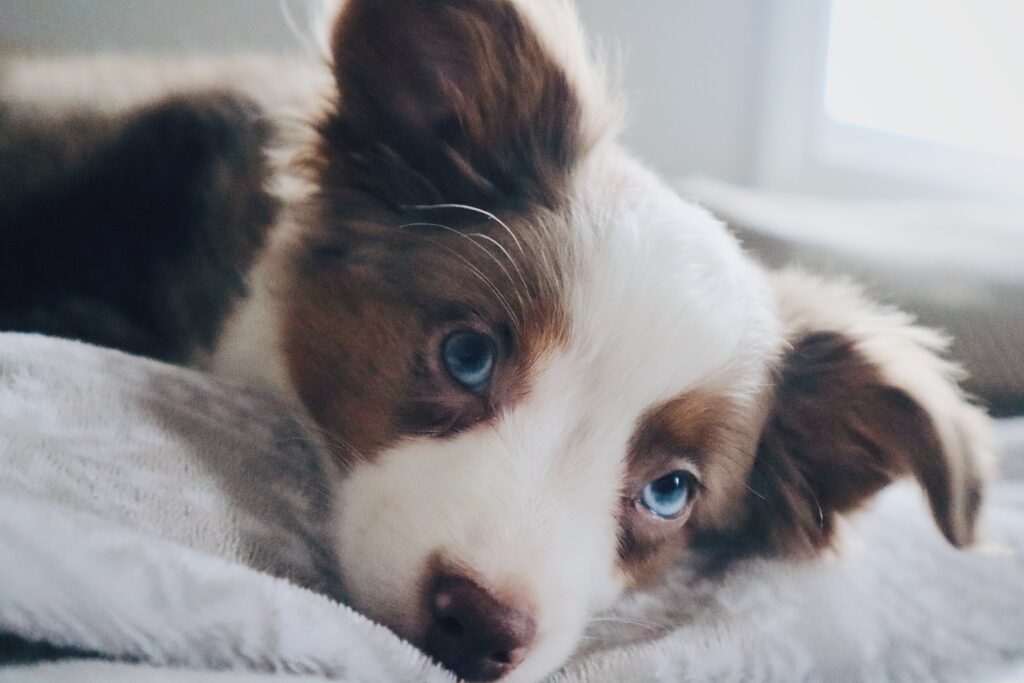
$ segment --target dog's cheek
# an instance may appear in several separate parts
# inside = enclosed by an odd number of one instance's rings
[[[412,455],[383,452],[372,462],[361,462],[350,467],[338,484],[333,526],[336,551],[348,600],[354,608],[411,640],[415,640],[424,627],[420,600],[427,563],[437,539],[431,531],[429,515],[421,515],[422,493],[430,488],[430,473],[421,471]],[[400,475],[406,471],[408,479]]]
[[[327,446],[343,468],[373,457],[401,436],[395,416],[408,391],[409,367],[422,342],[422,327],[412,305],[400,300],[385,301],[357,290],[358,281],[336,280],[319,273],[312,275],[302,260],[292,265],[290,284],[281,300],[281,346],[291,384],[297,396],[320,428]]]

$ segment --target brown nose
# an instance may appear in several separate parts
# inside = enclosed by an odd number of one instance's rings
[[[428,597],[430,618],[425,640],[426,651],[461,678],[476,681],[490,681],[498,679],[512,670],[524,659],[536,631],[534,619],[529,615],[498,602],[488,591],[469,579],[458,575],[442,575],[435,583]]]

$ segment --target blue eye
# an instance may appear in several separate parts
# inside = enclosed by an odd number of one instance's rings
[[[640,502],[652,512],[658,516],[667,519],[676,517],[684,510],[691,496],[692,477],[689,473],[682,471],[674,471],[646,484],[640,492]]]
[[[496,354],[494,343],[485,335],[470,331],[459,331],[448,336],[442,344],[442,359],[449,375],[458,383],[470,391],[479,392],[485,389],[489,383],[495,366]]]

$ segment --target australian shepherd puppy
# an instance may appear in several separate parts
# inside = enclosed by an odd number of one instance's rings
[[[352,606],[386,625],[467,680],[536,681],[559,666],[575,648],[588,621],[624,592],[654,581],[674,562],[714,571],[750,555],[803,559],[829,549],[840,519],[899,476],[918,479],[944,536],[957,547],[971,542],[980,499],[986,418],[963,397],[940,336],[865,298],[856,288],[794,272],[766,272],[709,213],[682,200],[618,144],[618,105],[585,47],[572,8],[555,0],[348,0],[332,15],[327,62],[8,63],[0,122],[0,323],[6,329],[27,329],[82,338],[263,383],[289,399],[315,424],[335,462],[337,556]]]

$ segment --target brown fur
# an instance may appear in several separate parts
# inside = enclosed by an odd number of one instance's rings
[[[329,428],[353,453],[337,453],[343,460],[358,454],[367,458],[404,435],[448,436],[494,416],[524,395],[533,363],[561,339],[564,321],[561,300],[534,269],[525,268],[525,287],[512,277],[506,276],[486,250],[487,243],[437,229],[399,227],[403,218],[392,214],[393,225],[379,224],[380,237],[357,241],[345,257],[325,260],[314,252],[297,254],[303,276],[293,281],[284,323],[285,351],[294,383],[305,405],[321,425]],[[489,334],[497,341],[500,360],[488,390],[479,396],[457,387],[441,367],[440,346],[447,333],[464,327]],[[486,280],[496,284],[508,306],[501,305]],[[484,225],[475,230],[493,232]]]
[[[460,202],[495,210],[532,202],[554,207],[567,172],[578,156],[580,106],[562,70],[552,61],[509,0],[457,0],[443,4],[421,0],[350,0],[335,26],[332,42],[341,101],[337,112],[323,124],[324,156],[331,159],[324,181],[327,187],[359,187],[394,205]]]
[[[969,543],[981,497],[981,482],[975,475],[967,475],[964,511],[958,508],[954,469],[972,470],[962,443],[944,444],[929,414],[909,393],[885,380],[879,367],[862,354],[850,338],[835,332],[811,332],[796,341],[780,363],[777,382],[768,392],[763,426],[749,431],[742,424],[757,425],[757,415],[746,419],[725,399],[700,393],[685,395],[652,411],[639,425],[628,457],[620,531],[620,566],[635,586],[652,582],[688,546],[719,569],[731,560],[751,554],[808,557],[831,545],[839,516],[856,509],[894,479],[914,475],[928,496],[939,528],[955,546]],[[636,492],[647,482],[677,468],[680,462],[692,462],[701,474],[701,485],[690,511],[678,520],[656,520],[636,509]]]
[[[968,517],[967,529],[972,531],[980,500],[980,481],[970,478],[965,511],[957,510],[951,493],[956,460],[966,457],[958,444],[943,444],[929,414],[906,391],[887,382],[876,365],[866,358],[849,338],[834,332],[816,332],[797,340],[783,361],[747,484],[745,524],[734,532],[710,531],[694,540],[702,548],[724,556],[753,552],[806,557],[831,544],[839,515],[854,510],[891,481],[904,476],[915,476],[928,495],[937,523],[954,546],[970,543],[971,537],[956,534],[952,520],[961,513]]]
[[[293,277],[286,300],[284,348],[294,385],[315,419],[339,439],[338,458],[369,457],[405,434],[448,436],[493,416],[522,397],[532,363],[565,336],[562,294],[566,254],[559,254],[542,227],[545,216],[553,218],[575,155],[579,106],[562,72],[552,63],[509,1],[473,0],[446,3],[351,0],[337,22],[333,39],[336,77],[341,94],[337,108],[321,123],[322,146],[312,164],[318,187],[304,237],[291,256]],[[439,346],[446,333],[463,326],[487,333],[497,339],[501,361],[488,391],[477,397],[454,386],[439,365]],[[500,222],[471,209],[420,208],[439,202],[464,203],[501,215]]]

